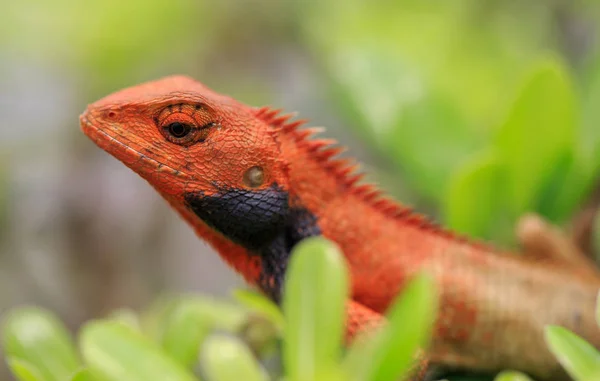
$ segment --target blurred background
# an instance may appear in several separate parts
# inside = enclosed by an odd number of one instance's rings
[[[79,130],[78,117],[88,103],[121,88],[172,74],[188,74],[216,90],[256,106],[268,104],[294,111],[327,129],[327,135],[350,147],[349,154],[359,159],[370,177],[395,197],[455,229],[508,247],[515,246],[514,225],[520,215],[533,210],[566,229],[587,253],[594,253],[594,228],[600,161],[600,2],[589,0],[460,0],[446,1],[338,0],[302,1],[250,0],[127,0],[44,0],[2,1],[0,16],[0,313],[20,303],[37,304],[54,310],[74,328],[83,321],[122,306],[141,308],[162,293],[199,292],[223,296],[242,283],[142,179],[90,142]]]

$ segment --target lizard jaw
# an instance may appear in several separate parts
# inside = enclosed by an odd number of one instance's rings
[[[144,154],[133,147],[126,137],[121,134],[114,136],[103,129],[99,128],[92,122],[88,116],[89,111],[85,111],[80,117],[80,125],[83,132],[98,146],[109,153],[155,186],[160,186],[161,183],[166,182],[172,183],[169,179],[175,177],[183,183],[188,183],[195,178],[187,173],[173,168]]]

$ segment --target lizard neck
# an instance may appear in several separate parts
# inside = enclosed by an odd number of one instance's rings
[[[195,230],[196,234],[211,245],[228,265],[232,267],[250,283],[259,287],[276,302],[280,301],[286,268],[291,250],[298,242],[307,237],[321,234],[313,215],[299,205],[296,200],[289,200],[288,192],[276,185],[259,191],[250,191],[232,188],[223,189],[218,193],[209,196],[200,191],[186,191],[182,197],[163,194],[166,199]]]
[[[423,265],[450,250],[457,251],[456,260],[478,260],[487,249],[482,245],[464,240],[440,228],[420,215],[413,213],[410,208],[382,196],[380,191],[372,185],[359,185],[360,175],[354,174],[355,165],[347,160],[334,158],[342,149],[330,147],[331,140],[308,139],[316,129],[297,129],[301,122],[288,123],[286,116],[277,118],[273,112],[260,110],[258,114],[273,127],[274,133],[287,166],[290,195],[296,197],[305,209],[316,216],[318,225],[323,235],[337,243],[341,248],[349,264],[351,273],[353,298],[378,312],[385,310],[404,283],[405,279],[420,269]]]
[[[261,264],[260,257],[254,255],[250,255],[247,249],[240,245],[235,243],[223,235],[218,233],[211,228],[194,213],[190,210],[182,200],[163,194],[165,199],[194,230],[196,234],[210,245],[213,249],[217,251],[223,260],[245,279],[245,281],[251,284],[257,284],[259,280],[261,271]]]

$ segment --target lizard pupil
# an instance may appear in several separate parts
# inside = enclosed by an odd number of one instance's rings
[[[191,129],[192,128],[188,125],[183,123],[177,122],[175,122],[168,125],[168,130],[171,135],[176,138],[180,138],[184,137],[190,133]]]

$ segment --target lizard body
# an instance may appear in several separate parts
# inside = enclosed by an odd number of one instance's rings
[[[224,260],[252,284],[257,285],[275,301],[279,299],[286,266],[292,247],[304,238],[321,234],[337,243],[345,254],[351,272],[352,294],[347,309],[347,329],[349,336],[383,322],[382,315],[408,278],[420,270],[431,271],[439,285],[441,306],[428,358],[435,364],[485,371],[496,371],[506,368],[522,370],[542,380],[563,379],[564,373],[543,342],[544,324],[560,324],[600,346],[600,332],[594,322],[594,308],[600,277],[570,267],[501,252],[484,244],[471,242],[437,226],[408,208],[385,197],[374,186],[362,184],[353,162],[336,157],[341,151],[331,140],[314,138],[315,129],[299,128],[304,121],[290,121],[291,115],[280,115],[277,110],[251,107],[217,93],[188,77],[174,76],[121,90],[90,105],[80,118],[82,129],[95,143],[147,180],[194,229],[199,236],[215,248]]]

